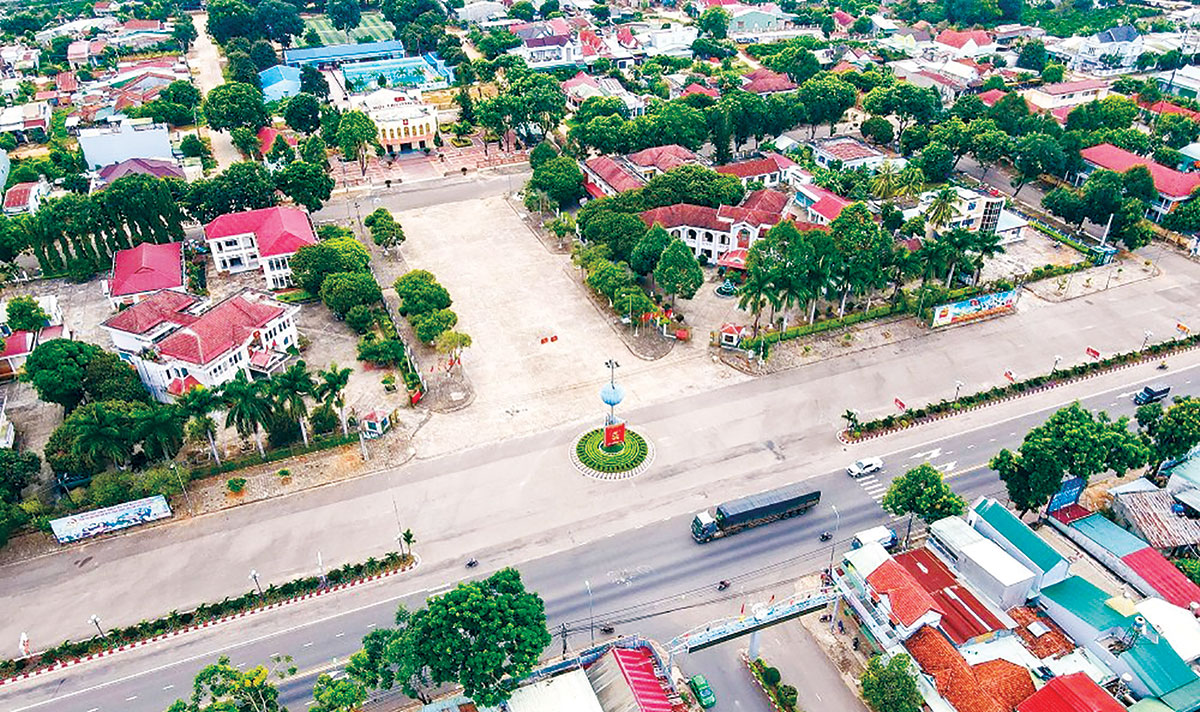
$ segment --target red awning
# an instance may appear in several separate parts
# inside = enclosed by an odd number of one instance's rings
[[[717,261],[718,267],[725,267],[731,269],[744,270],[746,267],[746,261],[748,254],[748,249],[738,248],[726,251]]]

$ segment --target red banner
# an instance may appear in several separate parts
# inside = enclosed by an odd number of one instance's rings
[[[626,428],[624,423],[619,423],[605,426],[604,439],[604,447],[611,447],[625,442],[625,436]]]
[[[1094,359],[1100,359],[1100,352],[1092,347],[1088,347],[1086,350],[1086,354],[1090,357]]]
[[[894,403],[899,410],[903,411],[907,409],[905,403],[898,398],[894,398]]]
[[[1015,382],[1015,376],[1011,370],[1006,370],[1003,374],[1005,378],[1011,382]]]

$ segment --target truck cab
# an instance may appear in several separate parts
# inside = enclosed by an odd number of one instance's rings
[[[857,549],[869,543],[877,543],[883,546],[886,550],[891,551],[895,548],[898,543],[898,538],[894,530],[883,526],[878,526],[873,528],[856,533],[851,543],[852,549]]]
[[[703,543],[712,539],[718,534],[719,530],[716,520],[708,511],[702,511],[695,515],[691,526],[693,538],[699,543]]]

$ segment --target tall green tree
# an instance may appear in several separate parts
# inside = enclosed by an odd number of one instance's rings
[[[166,460],[173,459],[183,444],[185,413],[175,404],[147,405],[132,412],[132,424],[133,439],[142,443],[142,449],[150,460]]]
[[[1060,488],[1065,477],[1087,478],[1110,470],[1120,474],[1145,464],[1150,454],[1149,447],[1128,428],[1128,418],[1123,417],[1113,422],[1105,412],[1094,414],[1076,403],[1056,412],[1044,424],[1029,431],[1016,453],[1004,448],[988,464],[1005,483],[1010,499],[1022,514],[1043,507]]]
[[[671,240],[671,236],[659,223],[655,223],[637,242],[631,251],[629,263],[631,269],[636,273],[643,276],[652,274],[664,250]]]
[[[278,410],[284,413],[298,424],[305,446],[308,446],[308,436],[305,422],[308,412],[306,398],[314,396],[316,384],[304,361],[300,360],[292,364],[286,369],[274,375],[270,383],[270,390],[276,399]]]
[[[272,678],[282,679],[295,674],[297,670],[288,656],[274,656],[271,668],[260,665],[244,670],[233,665],[227,656],[221,656],[216,663],[206,666],[195,676],[192,695],[189,701],[178,700],[169,707],[167,712],[287,712],[279,702],[279,692]]]
[[[267,395],[263,382],[248,379],[244,371],[239,371],[235,378],[222,386],[221,393],[226,412],[225,427],[234,427],[243,438],[252,436],[261,457],[266,454],[262,443],[260,429],[273,416],[273,403]]]
[[[348,160],[354,159],[358,161],[363,175],[365,175],[367,160],[367,149],[378,146],[377,127],[367,114],[358,110],[352,110],[342,113],[337,132],[337,146],[342,150],[344,158]]]
[[[215,440],[215,432],[216,426],[211,414],[222,407],[222,402],[218,391],[201,386],[190,389],[176,398],[175,403],[180,409],[188,421],[189,432],[197,432],[207,439],[214,460],[219,466],[221,459]]]
[[[886,661],[882,655],[872,656],[860,679],[865,700],[875,712],[920,712],[924,706],[923,699],[917,686],[915,670],[910,657],[905,654],[898,654]]]
[[[692,250],[680,238],[674,238],[666,246],[653,272],[656,284],[667,294],[671,296],[673,304],[677,295],[687,299],[691,299],[703,283],[704,275]]]
[[[340,368],[336,362],[332,362],[327,369],[318,372],[314,392],[315,396],[328,407],[336,407],[339,414],[339,419],[344,435],[348,435],[348,427],[344,412],[345,404],[345,389],[348,384],[352,369],[348,368]]]
[[[238,127],[243,127],[256,131],[267,124],[269,120],[261,91],[252,85],[232,80],[213,88],[204,100],[203,110],[209,126],[216,130],[231,130]]]
[[[331,196],[334,185],[334,181],[322,166],[304,161],[294,161],[287,164],[275,173],[274,178],[276,187],[295,202],[311,212],[319,210]]]
[[[696,22],[698,29],[703,33],[714,39],[725,39],[728,33],[730,18],[729,12],[716,5],[707,9],[701,13]]]
[[[361,21],[361,10],[357,0],[329,0],[326,6],[326,12],[334,28],[348,33],[349,31],[358,27]]]
[[[67,412],[73,410],[85,396],[85,378],[87,366],[98,350],[96,346],[83,342],[64,339],[54,339],[39,344],[26,360],[21,378],[33,387],[41,400],[62,405]]]
[[[908,515],[910,532],[913,517],[918,516],[928,524],[949,516],[961,515],[966,510],[966,502],[945,483],[943,473],[928,463],[924,463],[892,481],[881,502],[882,509],[898,516]]]
[[[1200,399],[1192,397],[1176,398],[1175,403],[1165,410],[1157,420],[1153,432],[1154,459],[1159,462],[1183,457],[1200,443]]]
[[[70,431],[75,440],[71,453],[99,469],[103,469],[112,464],[125,465],[131,456],[134,442],[130,428],[130,419],[121,410],[109,407],[105,402],[88,404],[71,415],[70,422]]]

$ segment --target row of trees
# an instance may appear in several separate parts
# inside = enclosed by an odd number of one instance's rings
[[[450,309],[452,301],[448,290],[438,282],[433,274],[425,270],[412,270],[397,278],[393,286],[400,301],[400,314],[408,319],[419,341],[431,345],[445,333],[451,331],[458,321],[457,314]]]

